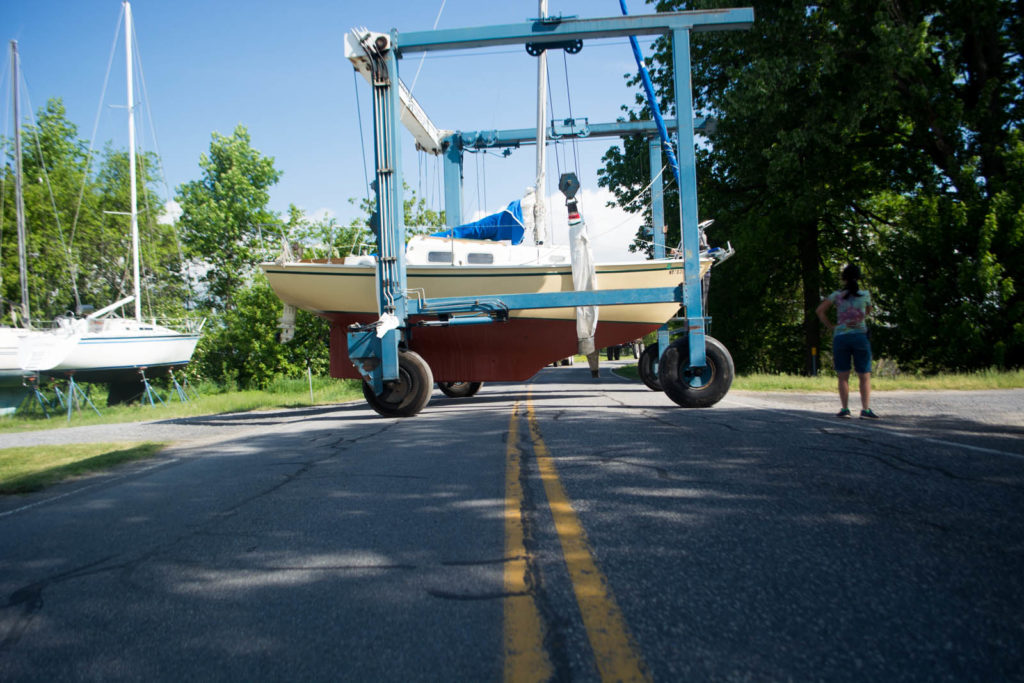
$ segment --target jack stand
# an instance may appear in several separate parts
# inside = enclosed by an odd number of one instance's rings
[[[59,385],[55,383],[53,387],[55,393],[56,399],[62,410],[66,407],[64,392],[61,389]]]
[[[169,378],[171,378],[174,390],[178,398],[181,403],[189,402],[190,398],[186,390],[188,383],[187,377],[183,377],[183,383],[179,383],[172,369],[168,371]]]
[[[75,381],[73,374],[69,374],[68,379],[67,398],[66,402],[67,406],[67,421],[70,422],[72,412],[75,407],[80,407],[79,400],[83,400],[90,407],[100,416],[101,414],[86,393]]]
[[[164,402],[153,388],[146,377],[144,368],[140,368],[139,371],[144,388],[144,398],[149,401],[150,406],[155,406],[154,397],[159,401],[161,405],[165,405]]]
[[[38,404],[43,411],[46,419],[50,418],[48,407],[52,407],[49,402],[45,397],[39,387],[39,379],[38,375],[32,375],[24,377],[24,385],[31,387],[32,393]]]

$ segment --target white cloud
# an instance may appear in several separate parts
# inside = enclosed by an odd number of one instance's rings
[[[183,212],[180,206],[176,201],[172,199],[164,203],[163,210],[157,220],[161,224],[172,224],[176,222]]]
[[[337,218],[336,214],[331,208],[322,207],[307,213],[307,218],[312,221],[324,221]]]
[[[628,247],[632,242],[642,221],[642,216],[628,213],[618,207],[608,207],[607,203],[615,198],[606,187],[595,190],[583,189],[577,196],[581,216],[586,222],[591,235],[595,260],[599,262],[641,261],[646,258],[644,254],[629,252]],[[568,240],[568,220],[564,197],[559,192],[549,196],[547,210],[549,218],[549,225],[553,231],[552,241],[557,244],[566,244]]]

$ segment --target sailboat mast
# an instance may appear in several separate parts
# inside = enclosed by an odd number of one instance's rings
[[[129,126],[129,163],[132,243],[135,319],[141,322],[140,269],[138,220],[137,213],[136,167],[134,103],[133,82],[132,29],[131,6],[127,0],[124,2],[125,14],[125,47],[127,67],[127,102]]]
[[[537,136],[537,155],[534,215],[534,240],[537,245],[545,242],[546,230],[546,179],[545,175],[546,165],[546,134],[547,74],[547,50],[541,50],[538,61]],[[547,0],[539,0],[539,16],[542,21],[547,15]]]
[[[14,131],[15,161],[15,187],[16,217],[21,297],[21,310],[22,324],[26,327],[31,327],[30,309],[27,279],[27,267],[26,226],[22,184],[22,156],[20,122],[19,91],[19,58],[16,40],[10,40],[11,49]]]

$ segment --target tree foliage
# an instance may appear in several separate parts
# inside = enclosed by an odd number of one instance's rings
[[[280,229],[280,219],[267,209],[270,189],[282,175],[274,166],[272,157],[265,157],[251,146],[251,138],[246,128],[240,123],[229,137],[213,132],[209,152],[200,157],[201,178],[184,184],[178,188],[176,199],[182,211],[179,223],[182,229],[182,239],[189,257],[201,261],[204,266],[200,279],[203,286],[201,302],[209,310],[229,310],[234,306],[233,295],[249,282],[263,249],[263,235]]]
[[[239,246],[232,256],[239,278],[217,280],[218,294],[207,298],[209,309],[207,327],[196,354],[195,366],[201,377],[223,384],[247,388],[264,388],[279,376],[300,376],[308,368],[316,375],[328,374],[330,321],[300,310],[296,313],[294,338],[286,343],[279,343],[279,321],[284,307],[258,269],[259,263],[276,257],[285,244],[293,257],[342,261],[349,254],[375,250],[374,238],[368,227],[374,203],[366,199],[349,201],[361,207],[364,213],[343,226],[330,216],[311,218],[295,205],[290,205],[285,219],[267,209],[268,193],[261,201],[237,202],[246,204],[249,215],[261,217],[264,229],[216,237],[217,224],[201,226],[209,235],[188,238],[195,249],[200,244],[218,244],[221,240],[234,239]],[[424,201],[406,187],[405,216],[407,224],[428,228],[443,225],[443,216],[429,209]],[[259,168],[260,174],[248,183],[238,182],[233,186],[251,199],[259,196],[254,187],[262,179],[276,178],[279,174],[274,170],[271,158],[268,163],[246,164],[246,168]],[[268,160],[250,146],[245,134],[245,145],[234,145],[234,155],[246,159]],[[210,157],[215,156],[214,147],[224,146],[224,139],[214,135]],[[187,197],[185,187],[196,188],[194,183],[179,188],[179,198]],[[203,262],[212,263],[217,257],[196,254]],[[209,273],[205,281],[212,284],[215,280]],[[231,302],[221,308],[215,308],[219,302]]]
[[[102,307],[130,295],[133,289],[130,226],[130,195],[128,153],[108,143],[93,161],[86,141],[80,140],[76,126],[68,120],[61,99],[51,99],[36,113],[35,122],[22,130],[23,178],[28,264],[28,293],[32,318],[39,324],[83,306]],[[147,317],[177,317],[183,313],[187,299],[187,288],[180,274],[183,266],[173,226],[160,221],[162,202],[154,189],[159,169],[153,156],[146,154],[137,156],[137,177],[143,304]],[[20,306],[21,296],[18,269],[13,141],[5,141],[7,164],[3,171],[2,283],[0,293],[5,303],[3,322],[12,323],[11,308]]]
[[[836,287],[840,268],[847,260],[861,261],[879,308],[876,352],[925,369],[1024,364],[1021,227],[1024,187],[1021,183],[1022,18],[1009,0],[957,1],[880,0],[866,3],[849,0],[818,4],[787,0],[754,3],[756,19],[751,31],[694,34],[692,53],[695,108],[718,119],[716,134],[697,151],[701,218],[716,217],[711,238],[734,243],[739,255],[716,269],[710,303],[715,335],[725,341],[741,370],[808,370],[811,349],[827,344],[812,311],[821,297]],[[601,179],[624,202],[647,184],[646,143],[636,139],[606,153]],[[672,111],[671,54],[666,40],[659,40],[650,63],[663,108]],[[670,193],[666,203],[670,243],[678,238],[678,199]],[[733,3],[665,1],[657,10],[700,9]],[[645,101],[639,96],[627,113],[630,118],[649,118]]]

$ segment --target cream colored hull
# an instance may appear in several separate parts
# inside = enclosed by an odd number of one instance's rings
[[[284,302],[314,313],[329,316],[340,313],[377,314],[375,271],[373,267],[304,261],[292,263],[261,265],[271,286]],[[455,266],[408,266],[407,273],[410,297],[436,298],[573,291],[571,268],[567,266],[485,266],[477,267]],[[676,287],[683,280],[683,262],[679,260],[659,260],[633,263],[597,265],[598,288],[602,290]],[[662,324],[674,315],[681,304],[671,301],[652,304],[633,304],[601,307],[600,320],[606,322],[647,323]],[[575,320],[575,308],[511,310],[510,317],[558,320]],[[710,266],[710,260],[702,263],[702,275]]]

